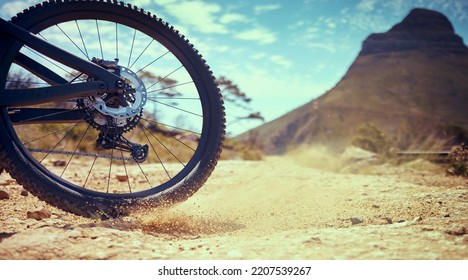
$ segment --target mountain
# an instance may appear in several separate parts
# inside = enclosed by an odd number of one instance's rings
[[[256,141],[266,153],[281,154],[298,145],[314,143],[321,143],[343,147],[350,144],[358,129],[366,124],[371,124],[389,138],[398,149],[419,148],[432,141],[443,141],[450,144],[468,136],[468,49],[464,44],[462,38],[456,34],[450,21],[441,13],[425,9],[413,9],[403,20],[384,33],[371,34],[363,43],[361,51],[344,76],[332,89],[321,96],[275,120],[241,135],[238,139]]]

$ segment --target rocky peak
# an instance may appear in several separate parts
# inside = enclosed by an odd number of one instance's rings
[[[400,23],[391,28],[389,32],[402,32],[418,34],[419,33],[437,33],[454,34],[454,30],[452,25],[445,15],[435,11],[420,8],[416,8],[411,11],[407,17]]]
[[[468,48],[465,46],[461,37],[455,34],[453,26],[446,16],[438,12],[425,9],[418,8],[412,10],[406,18],[401,22],[397,24],[385,33],[379,33],[371,34],[363,43],[360,55],[396,52],[402,52],[416,50],[441,51],[456,54],[468,54]]]

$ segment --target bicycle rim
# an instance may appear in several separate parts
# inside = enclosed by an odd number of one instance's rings
[[[11,138],[25,158],[50,181],[56,182],[69,189],[89,196],[115,199],[122,198],[141,198],[160,193],[186,180],[203,161],[217,160],[220,142],[223,135],[221,121],[212,121],[222,118],[222,109],[213,110],[220,102],[212,77],[204,62],[190,44],[175,31],[161,21],[151,20],[147,14],[121,5],[98,2],[78,2],[42,8],[43,15],[19,17],[17,23],[51,43],[89,60],[94,58],[118,65],[122,75],[137,91],[127,96],[126,102],[134,106],[136,112],[130,117],[119,117],[120,107],[104,99],[83,98],[19,108],[4,108],[3,115]],[[28,47],[17,49],[13,44],[5,57],[18,57],[17,51],[34,59],[71,83],[87,82],[86,76],[36,52]],[[46,81],[32,70],[19,65],[14,58],[7,76],[2,77],[6,88],[24,88],[48,86],[50,82]],[[41,121],[54,116],[54,112],[14,121],[15,111],[30,108],[62,109],[61,113],[65,112],[81,113],[82,118],[75,121],[59,122]],[[105,142],[114,141],[109,135],[121,135],[126,143],[143,153],[142,147],[146,147],[146,158],[139,163],[135,158],[134,151],[123,149],[112,143],[106,146]],[[204,173],[210,173],[211,165]],[[209,174],[204,174],[202,181]]]

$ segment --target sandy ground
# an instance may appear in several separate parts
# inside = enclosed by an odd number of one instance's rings
[[[169,209],[155,209],[138,212],[124,218],[106,221],[98,221],[75,216],[48,205],[31,195],[21,195],[22,188],[6,174],[0,175],[0,189],[9,193],[10,199],[0,200],[0,259],[247,259],[251,260],[268,259],[468,259],[468,181],[462,178],[450,177],[412,168],[379,167],[371,172],[334,172],[316,168],[290,157],[270,157],[260,161],[221,161],[207,184],[189,200]],[[38,221],[27,217],[26,212],[43,207],[52,212],[52,217]]]

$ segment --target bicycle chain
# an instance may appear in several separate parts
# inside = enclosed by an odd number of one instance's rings
[[[76,156],[74,155],[82,156],[86,156],[98,158],[102,158],[115,159],[125,161],[135,161],[135,159],[134,158],[130,158],[115,156],[102,154],[94,153],[77,152],[65,151],[59,151],[43,149],[27,149],[31,152],[41,153],[54,154],[71,155]]]

